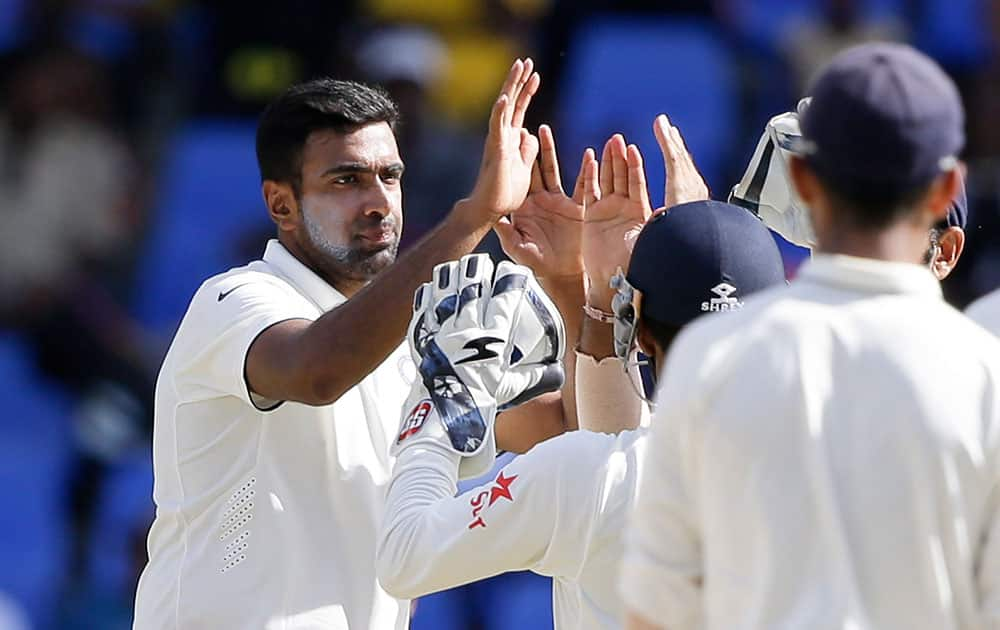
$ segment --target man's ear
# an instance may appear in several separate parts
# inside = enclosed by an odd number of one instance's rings
[[[290,184],[271,180],[265,180],[262,185],[262,191],[269,215],[278,227],[279,231],[294,231],[298,228],[301,218],[300,210],[296,196]]]
[[[957,167],[939,175],[931,185],[925,200],[925,207],[931,215],[930,223],[934,224],[946,219],[949,210],[961,186],[961,175]]]
[[[964,249],[965,235],[963,228],[952,226],[945,229],[938,239],[937,253],[931,267],[933,272],[938,279],[942,280],[949,275],[956,265]]]

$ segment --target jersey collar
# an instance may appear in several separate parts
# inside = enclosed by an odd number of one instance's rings
[[[811,260],[804,263],[798,274],[799,279],[819,284],[835,286],[851,290],[874,293],[911,294],[940,299],[942,295],[940,283],[927,267],[915,264],[885,261],[844,255],[822,254],[814,254]]]
[[[295,257],[275,239],[268,240],[262,259],[279,272],[282,277],[293,285],[323,311],[328,311],[347,301],[346,297],[307,267]]]

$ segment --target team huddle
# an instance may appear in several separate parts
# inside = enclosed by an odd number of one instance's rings
[[[134,628],[406,629],[411,599],[509,571],[530,570],[553,578],[553,609],[557,628],[838,628],[1000,628],[1000,293],[974,304],[966,316],[944,303],[939,284],[960,261],[967,213],[961,161],[964,112],[954,84],[931,60],[905,45],[871,44],[848,49],[827,64],[798,108],[769,121],[743,178],[724,201],[713,201],[678,130],[665,115],[652,122],[666,167],[666,197],[657,209],[649,198],[642,154],[619,134],[584,154],[571,193],[563,188],[553,132],[544,124],[534,136],[523,120],[541,81],[530,60],[516,60],[493,107],[478,180],[438,227],[396,259],[403,218],[396,106],[379,89],[325,78],[292,87],[263,113],[256,137],[263,195],[278,233],[259,260],[206,280],[194,297],[159,373],[154,424],[155,519],[136,603]],[[814,251],[790,285],[771,230]],[[522,452],[487,483],[457,497],[457,482],[489,471],[499,451]],[[469,253],[493,229],[512,262]]]

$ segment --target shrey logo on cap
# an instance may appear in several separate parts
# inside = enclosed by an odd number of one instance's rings
[[[722,282],[709,290],[717,296],[701,304],[701,311],[707,312],[727,311],[741,309],[744,304],[740,299],[730,296],[737,291],[737,288],[725,282]]]

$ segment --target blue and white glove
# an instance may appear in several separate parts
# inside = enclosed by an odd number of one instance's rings
[[[815,247],[815,236],[808,209],[795,192],[789,173],[789,163],[792,155],[801,155],[804,147],[800,129],[799,118],[809,106],[809,98],[800,100],[797,111],[783,113],[769,120],[741,181],[732,189],[728,201],[747,208],[759,216],[768,227],[782,235],[785,239],[800,246],[811,248]]]
[[[477,254],[435,267],[432,282],[423,284],[415,293],[414,312],[407,337],[418,375],[404,409],[400,430],[393,445],[394,454],[403,448],[430,439],[463,456],[458,477],[469,478],[488,471],[496,455],[494,427],[496,413],[561,387],[565,378],[561,361],[565,350],[565,330],[561,317],[528,268],[503,261],[495,269],[488,255]]]

